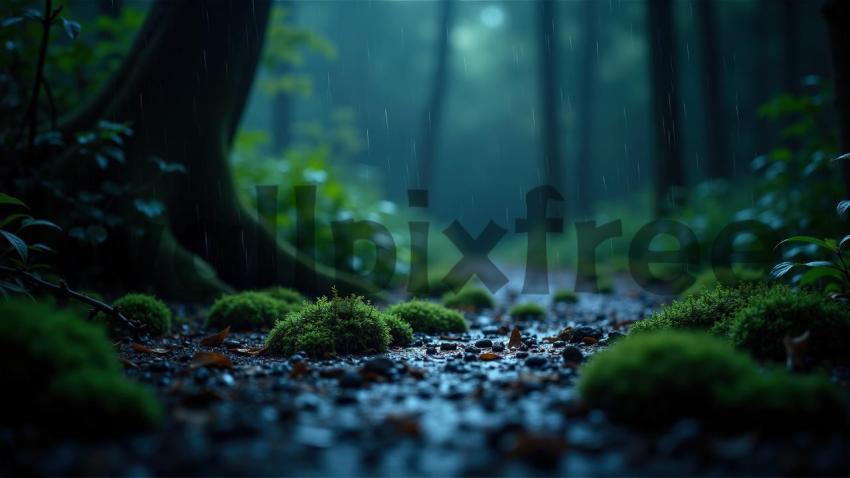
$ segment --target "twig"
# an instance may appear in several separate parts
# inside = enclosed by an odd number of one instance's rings
[[[31,94],[26,117],[29,121],[28,144],[28,154],[31,158],[34,146],[38,120],[38,102],[44,74],[44,67],[51,26],[55,18],[52,11],[52,0],[45,0],[45,4],[42,22],[42,34],[36,71],[33,88]]]
[[[137,323],[129,319],[113,307],[107,304],[70,289],[65,281],[61,281],[57,284],[46,281],[28,272],[18,269],[6,266],[0,266],[0,271],[16,275],[27,281],[33,286],[51,293],[56,296],[66,298],[70,298],[82,303],[86,304],[112,317],[116,318],[130,328],[134,333],[140,329]]]

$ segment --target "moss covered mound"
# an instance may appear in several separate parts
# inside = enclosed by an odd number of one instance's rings
[[[512,306],[508,313],[514,318],[520,320],[539,320],[545,318],[546,313],[543,307],[535,303],[523,303]]]
[[[582,370],[578,386],[579,393],[588,406],[604,410],[612,419],[647,429],[664,427],[682,418],[695,418],[703,421],[707,426],[730,430],[752,429],[832,428],[846,425],[846,404],[842,395],[824,378],[817,376],[792,376],[783,371],[761,371],[757,363],[745,354],[738,352],[727,342],[703,333],[667,331],[637,335],[619,341],[609,349],[596,354]]]
[[[262,292],[249,291],[235,294],[225,295],[215,301],[210,310],[207,320],[207,326],[218,329],[222,329],[229,326],[234,330],[253,330],[265,327],[271,327],[279,320],[284,318],[293,308],[290,304],[277,300]],[[300,304],[294,307],[298,309],[302,306]]]
[[[290,305],[292,310],[300,309],[306,301],[306,299],[299,291],[284,287],[276,286],[261,290],[260,292],[274,299],[284,303]]]
[[[846,360],[850,359],[850,316],[845,305],[826,298],[817,293],[800,291],[793,293],[771,293],[753,296],[748,305],[737,312],[720,330],[738,347],[748,351],[754,356],[761,359],[784,360],[786,356],[784,341],[785,336],[795,337],[809,331],[809,338],[806,353],[815,359]]]
[[[495,308],[495,302],[493,297],[488,290],[480,287],[467,287],[456,293],[449,293],[443,296],[442,300],[442,304],[446,307],[458,309],[477,311]]]
[[[554,305],[561,304],[573,304],[579,301],[578,295],[574,291],[567,289],[560,289],[555,292],[552,297],[552,302]]]
[[[102,327],[88,323],[66,310],[58,310],[48,306],[30,302],[0,302],[0,373],[4,380],[4,405],[0,414],[4,423],[20,424],[31,423],[64,435],[90,435],[111,432],[136,430],[153,426],[160,420],[161,414],[158,404],[147,389],[125,378],[111,344]]]
[[[379,311],[361,297],[352,295],[348,297],[321,297],[314,303],[307,304],[299,311],[290,314],[276,324],[267,337],[266,344],[271,353],[288,355],[300,351],[306,351],[313,358],[322,358],[336,354],[360,354],[384,352],[389,345],[398,344],[399,340],[409,340],[413,333],[397,318]]]
[[[150,295],[133,293],[125,295],[114,302],[113,306],[127,318],[141,325],[143,331],[152,335],[159,336],[170,333],[172,322],[172,314],[169,308],[161,301],[155,297]],[[110,331],[117,332],[121,330],[121,324],[114,325],[110,324]],[[104,314],[100,314],[101,320]],[[106,319],[113,323],[111,319]]]
[[[701,330],[710,330],[718,324],[729,319],[741,309],[748,305],[750,299],[754,294],[767,293],[769,288],[751,286],[733,287],[717,286],[677,300],[659,310],[651,316],[632,325],[631,331],[635,333],[672,329]]]
[[[429,334],[452,333],[468,331],[468,324],[460,313],[437,304],[422,300],[412,300],[389,307],[386,312],[399,318],[411,326],[413,331]]]
[[[389,314],[383,314],[383,319],[389,330],[390,338],[389,346],[398,347],[404,347],[410,345],[413,339],[413,329],[410,324],[395,315]]]

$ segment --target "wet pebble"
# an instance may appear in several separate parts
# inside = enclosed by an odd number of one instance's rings
[[[475,342],[475,347],[480,348],[489,348],[493,346],[493,344],[491,340],[487,339],[483,339]]]
[[[532,355],[526,359],[525,364],[527,367],[536,368],[542,368],[548,363],[548,359],[544,356],[540,355]]]
[[[571,345],[566,347],[562,353],[565,362],[580,363],[584,360],[584,355],[582,351],[578,347]]]

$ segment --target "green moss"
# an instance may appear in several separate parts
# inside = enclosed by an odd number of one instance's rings
[[[413,331],[430,334],[461,332],[468,330],[468,324],[460,313],[437,304],[422,300],[412,300],[389,307],[386,312],[399,318],[409,324]]]
[[[512,306],[508,312],[513,318],[521,320],[537,320],[545,318],[546,313],[543,307],[535,303],[523,303]]]
[[[143,332],[156,336],[166,335],[171,331],[172,315],[170,310],[162,301],[151,295],[133,293],[125,295],[114,302],[112,306],[129,319],[140,325]],[[107,324],[111,335],[122,335],[128,332],[125,325],[102,313],[98,313],[95,320]]]
[[[292,310],[297,310],[306,302],[306,298],[298,291],[285,287],[275,286],[277,287],[272,287],[261,290],[260,292],[265,294],[274,299],[285,303],[291,306]]]
[[[578,295],[574,291],[567,289],[560,289],[553,294],[552,299],[553,304],[570,304],[577,303],[579,299]]]
[[[739,310],[747,305],[751,296],[756,293],[763,293],[768,289],[751,287],[737,287],[733,288],[718,286],[687,297],[681,298],[664,307],[648,318],[637,322],[630,327],[632,332],[637,333],[669,329],[704,330],[709,330],[732,317]]]
[[[607,295],[615,292],[613,283],[610,278],[606,277],[599,277],[597,284],[597,289],[599,294],[603,294]]]
[[[207,320],[207,327],[222,329],[229,326],[234,330],[250,330],[273,326],[277,321],[282,319],[294,309],[291,305],[275,299],[264,293],[251,291],[223,296],[215,301],[210,310]],[[299,305],[294,308],[302,307]]]
[[[799,377],[780,371],[761,371],[757,363],[744,353],[738,352],[727,342],[703,333],[666,331],[627,337],[606,350],[596,354],[582,370],[578,386],[579,393],[588,406],[604,410],[611,418],[641,428],[660,428],[685,417],[703,420],[707,426],[725,429],[780,428],[798,426],[807,428],[840,426],[847,421],[843,396],[825,379],[817,376]]]
[[[716,330],[726,334],[735,345],[761,359],[784,360],[786,356],[784,341],[785,336],[796,337],[809,330],[810,336],[806,353],[817,359],[846,360],[850,358],[850,317],[846,305],[828,299],[819,294],[811,292],[792,292],[783,288],[782,294],[777,291],[753,297],[748,306],[742,309],[722,327]]]
[[[50,306],[29,302],[0,302],[0,372],[4,385],[4,405],[0,410],[0,417],[4,423],[20,424],[27,423],[34,424],[59,434],[75,435],[139,429],[154,425],[160,418],[159,408],[152,396],[143,388],[124,378],[116,355],[103,327],[86,322],[68,310],[58,310]]]
[[[303,350],[313,357],[321,358],[335,354],[358,354],[384,352],[392,340],[390,329],[385,315],[359,297],[353,295],[345,298],[336,296],[319,298],[316,302],[305,305],[302,310],[291,313],[273,327],[266,340],[270,352],[287,355]]]
[[[684,296],[689,296],[701,293],[706,290],[710,290],[715,288],[720,285],[716,273],[710,268],[703,271],[697,275],[694,284],[681,294]],[[756,286],[763,280],[763,273],[740,267],[736,267],[733,269],[724,269],[720,272],[734,274],[739,280],[735,287],[747,286],[751,287]]]
[[[445,307],[467,310],[478,311],[488,309],[493,309],[495,305],[494,299],[488,290],[480,287],[467,287],[456,293],[449,293],[443,296],[442,302]]]
[[[395,315],[389,314],[383,314],[383,319],[389,330],[390,336],[390,341],[388,345],[396,347],[404,347],[409,345],[413,339],[413,329],[409,324]]]

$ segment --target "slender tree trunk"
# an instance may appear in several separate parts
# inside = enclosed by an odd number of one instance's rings
[[[677,189],[684,185],[684,175],[681,152],[679,110],[680,106],[679,93],[676,84],[677,64],[673,37],[672,0],[648,0],[648,31],[651,43],[650,47],[652,82],[652,94],[655,134],[656,211],[660,216],[668,213],[676,206],[677,196]]]
[[[291,140],[292,104],[292,94],[285,92],[277,92],[272,99],[271,112],[272,122],[271,131],[273,150],[274,154],[279,154],[290,145]],[[286,18],[287,22],[293,23],[295,19],[296,10],[294,1],[286,1],[278,3],[277,7],[286,9]],[[278,76],[284,76],[290,73],[292,69],[289,64],[283,63],[276,70],[274,74]]]
[[[426,104],[426,109],[422,122],[422,131],[419,142],[420,184],[425,189],[432,187],[433,177],[436,172],[436,153],[441,126],[448,80],[448,71],[451,50],[449,42],[449,36],[453,22],[454,0],[440,0],[440,12],[437,27],[436,63],[431,82],[431,91]]]
[[[578,115],[579,121],[578,154],[576,159],[577,181],[575,182],[577,191],[577,211],[584,217],[592,216],[593,199],[591,184],[593,184],[592,176],[593,166],[592,150],[595,118],[594,109],[595,90],[597,78],[599,28],[597,14],[597,2],[593,0],[585,0],[583,4],[582,24],[585,37],[578,72],[579,76],[580,93],[578,97]]]
[[[152,7],[144,26],[122,67],[102,92],[85,108],[64,123],[65,133],[88,129],[102,118],[133,124],[134,134],[125,147],[127,178],[149,178],[155,183],[149,191],[166,204],[166,234],[173,235],[177,245],[199,256],[212,266],[223,281],[237,288],[253,288],[274,282],[299,288],[308,293],[326,293],[332,284],[337,283],[341,292],[362,290],[357,280],[314,264],[288,244],[279,244],[239,202],[228,164],[228,157],[259,61],[271,5],[270,0],[158,0]],[[189,173],[170,175],[168,180],[156,180],[149,160],[152,156],[183,164]],[[278,261],[279,276],[275,278],[260,277],[257,267],[270,261]],[[76,165],[58,165],[60,176],[69,175]],[[260,258],[257,251],[274,251],[274,255]],[[142,268],[153,265],[150,260],[133,266]]]
[[[727,138],[724,129],[724,95],[722,67],[715,15],[715,7],[720,4],[710,0],[699,0],[697,4],[699,17],[698,25],[701,42],[701,60],[702,74],[704,86],[703,95],[706,130],[706,158],[709,176],[713,178],[730,178],[732,170]]]
[[[822,13],[827,23],[829,39],[832,51],[835,87],[835,107],[838,117],[840,144],[842,154],[850,152],[850,28],[850,3],[839,0],[827,0],[823,6]],[[850,160],[842,160],[843,181],[847,195],[850,196]]]
[[[539,30],[538,45],[539,67],[539,98],[541,111],[543,160],[542,167],[542,173],[545,183],[560,189],[562,177],[561,173],[560,130],[558,110],[559,87],[558,78],[557,52],[558,38],[557,5],[554,0],[539,0],[538,11]]]

